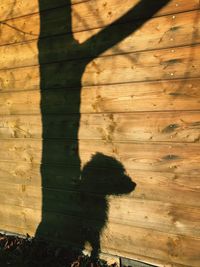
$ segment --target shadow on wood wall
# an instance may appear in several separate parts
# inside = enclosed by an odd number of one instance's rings
[[[100,247],[100,234],[107,221],[108,204],[106,197],[110,195],[119,195],[126,194],[134,190],[136,184],[125,174],[125,170],[122,164],[114,158],[104,155],[100,153],[96,153],[88,163],[81,169],[78,135],[80,119],[81,89],[81,79],[87,64],[102,53],[113,46],[138,29],[156,13],[160,9],[170,1],[168,0],[142,0],[124,15],[116,21],[119,26],[115,28],[116,34],[112,24],[107,27],[81,44],[74,39],[72,34],[71,1],[66,0],[66,5],[60,12],[60,9],[55,9],[48,13],[45,9],[45,0],[40,0],[40,37],[38,42],[40,69],[41,101],[41,107],[43,131],[43,145],[41,171],[42,179],[42,220],[36,232],[36,237],[46,237],[56,239],[62,238],[68,243],[72,243],[82,249],[86,241],[89,242],[92,248],[92,256],[97,258]],[[75,114],[73,124],[67,127],[62,127],[59,118],[59,114]],[[61,111],[60,106],[52,108],[53,102],[52,96],[54,98],[60,97],[60,101],[66,100],[67,104]],[[53,140],[50,140],[52,130],[56,133],[62,132],[66,132],[66,138]],[[66,33],[62,39],[62,43],[57,43],[55,33],[59,33],[62,28]],[[126,21],[130,21],[129,26],[120,31],[120,26]],[[56,53],[58,48],[64,51],[62,58],[59,58]],[[50,113],[54,118],[54,124],[52,129],[49,118]],[[54,36],[49,42],[45,41],[45,37],[53,34]],[[71,99],[70,91],[76,91],[75,97]],[[47,92],[52,89],[54,93],[50,98]],[[55,64],[48,63],[50,56]],[[57,94],[58,90],[62,90],[63,94]],[[59,190],[56,189],[56,183],[60,185]],[[143,20],[134,20],[142,16]],[[60,166],[54,163],[60,161]],[[54,22],[52,27],[50,20]],[[81,60],[76,59],[77,55]]]

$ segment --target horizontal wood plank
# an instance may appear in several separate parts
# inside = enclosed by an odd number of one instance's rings
[[[114,22],[125,14],[132,8],[137,7],[138,0],[127,0],[125,5],[119,0],[114,0],[105,2],[104,0],[100,0],[96,1],[88,1],[72,6],[71,15],[69,9],[63,7],[44,12],[42,14],[35,14],[11,20],[1,23],[1,33],[3,40],[1,37],[1,44],[21,42],[38,38],[40,31],[40,16],[45,15],[45,32],[40,33],[44,36],[47,36],[61,34],[68,32],[72,32],[83,31],[96,28],[101,28]],[[158,16],[197,9],[199,8],[199,4],[198,0],[192,0],[189,2],[186,0],[172,0],[158,12],[154,15]],[[12,2],[6,11],[5,4],[1,4],[1,11],[0,16],[4,19],[14,16],[15,12],[20,12],[21,9],[23,13],[29,14],[30,10],[26,12],[25,6],[28,6],[32,13],[34,10],[38,12],[39,10],[38,4],[36,4],[34,0],[33,3],[27,4],[26,2],[19,8],[16,3],[16,7],[12,7]],[[123,21],[128,21],[139,18],[141,19],[147,16],[151,10],[151,6],[154,7],[156,3],[147,6],[148,1],[143,1],[139,9],[133,14],[126,15]],[[41,9],[45,9],[52,5],[60,5],[54,1],[45,1],[45,3],[41,4]],[[72,29],[62,26],[66,24],[66,20],[70,20],[70,15],[72,18]],[[63,0],[59,3],[62,4]]]
[[[60,0],[58,1],[54,0],[48,1],[50,0],[42,0],[43,5],[41,5],[40,11],[39,8],[38,0],[27,1],[17,0],[7,0],[0,3],[0,13],[1,21],[15,18],[35,13],[46,10],[63,6],[67,6],[67,5],[80,3],[85,1],[86,2],[88,0],[69,0],[66,5],[66,0]]]
[[[98,32],[97,30],[93,30],[77,33],[74,36],[75,40],[69,41],[67,35],[60,36],[44,39],[40,42],[40,49],[38,49],[38,40],[20,44],[5,46],[0,46],[0,53],[2,56],[0,59],[0,68],[10,68],[34,65],[56,61],[61,61],[69,59],[91,57],[95,57],[98,51],[104,46],[112,48],[106,50],[102,55],[106,55],[119,54],[143,50],[158,49],[176,46],[180,46],[192,44],[196,44],[200,42],[200,36],[199,32],[200,26],[200,20],[196,19],[200,16],[200,10],[178,14],[173,20],[171,15],[152,19],[147,22],[135,32],[135,31],[122,41],[113,46],[112,41],[115,35],[120,36],[120,32],[126,32],[131,26],[134,30],[134,22],[126,24],[118,25],[112,27],[112,31],[107,34],[107,37],[103,36],[103,38],[99,37],[99,41],[93,41],[84,43],[83,42]],[[9,36],[9,41],[16,37]],[[7,35],[2,35],[1,42],[3,42],[3,38]],[[70,53],[68,48],[70,42]],[[79,46],[76,42],[80,44]]]
[[[199,239],[195,238],[173,235],[147,229],[113,223],[109,223],[102,233],[101,238],[101,246],[104,253],[115,254],[126,257],[132,255],[132,250],[140,259],[148,257],[152,259],[155,263],[157,259],[165,262],[169,262],[176,264],[182,264],[187,266],[198,267],[199,259],[199,248],[200,244]],[[60,216],[49,213],[44,213],[48,226],[43,234],[45,237],[54,237],[60,240],[66,240],[71,243],[80,244],[80,239],[83,232],[85,222],[91,230],[95,229],[95,223],[88,220],[80,223],[80,220],[74,220],[74,217],[66,216]],[[33,235],[36,228],[40,220],[40,213],[27,208],[18,208],[15,206],[10,206],[0,205],[5,207],[0,212],[4,211],[1,222],[1,225],[9,225],[9,229],[14,229],[19,226],[24,229],[23,232]],[[69,231],[62,231],[64,226]],[[55,227],[59,224],[60,228]]]
[[[132,192],[130,197],[106,195],[103,194],[99,195],[88,192],[78,192],[50,189],[43,189],[43,196],[41,193],[41,188],[19,185],[14,185],[1,183],[0,196],[0,200],[1,204],[5,204],[27,208],[40,211],[41,207],[42,199],[46,204],[43,209],[43,212],[50,212],[69,215],[85,219],[101,221],[105,211],[102,210],[105,203],[105,196],[108,202],[107,204],[109,208],[106,215],[107,219],[107,223],[115,223],[132,226],[155,230],[172,234],[178,234],[197,238],[200,237],[200,228],[199,224],[200,216],[200,207],[195,207],[187,206],[184,204],[177,205],[165,202],[166,203],[135,198],[135,192]],[[9,193],[9,198],[6,197]]]
[[[147,141],[190,142],[200,142],[200,136],[199,132],[200,126],[200,112],[163,112],[151,113],[149,112],[136,114],[132,113],[120,114],[99,114],[87,115],[82,113],[79,124],[79,132],[78,136],[79,140],[95,140],[116,141]],[[55,115],[43,116],[41,119],[41,115],[15,116],[11,116],[3,116],[0,122],[0,138],[49,138],[57,138],[72,139],[76,137],[76,128],[74,128],[74,122],[79,120],[79,115]],[[43,129],[42,121],[44,122],[45,128]]]
[[[42,145],[42,140],[26,139],[25,143],[23,139],[11,139],[3,140],[0,140],[1,149],[0,152],[0,161],[14,161],[32,163],[41,163],[42,157],[42,148],[43,150],[43,163],[52,163],[50,164],[62,163],[68,165],[78,166],[79,160],[77,153],[78,148],[82,165],[90,161],[93,167],[97,167],[99,166],[104,167],[105,162],[91,161],[91,156],[97,153],[102,153],[99,155],[115,158],[121,162],[126,169],[135,169],[153,171],[157,171],[177,173],[186,173],[194,171],[198,172],[199,170],[200,157],[199,152],[199,144],[189,144],[185,143],[181,144],[171,143],[124,143],[96,141],[79,141],[79,148],[77,142],[56,140],[44,141],[43,146]],[[109,168],[116,167],[115,159],[109,163]]]
[[[103,86],[83,87],[80,94],[79,90],[73,89],[68,89],[50,90],[44,91],[41,96],[40,90],[27,91],[7,92],[0,94],[0,114],[3,115],[41,114],[41,99],[42,101],[43,114],[68,114],[77,112],[76,106],[81,98],[80,113],[90,113],[121,112],[152,111],[199,110],[200,106],[200,79],[185,79],[183,80],[177,80],[154,82],[120,84],[114,85]]]
[[[122,0],[88,0],[57,1],[53,0],[36,1],[6,0],[0,3],[0,29],[1,33],[0,48],[0,119],[0,229],[25,234],[34,235],[42,219],[39,229],[44,237],[75,244],[83,245],[90,250],[90,233],[101,231],[101,252],[150,262],[155,265],[182,267],[186,266],[199,267],[200,233],[199,221],[200,221],[199,187],[200,173],[200,130],[200,45],[199,0],[172,0],[159,10],[158,6],[165,1],[127,0],[125,5]],[[127,188],[122,181],[122,177],[127,180]],[[137,184],[133,191],[133,183]]]
[[[17,90],[26,90],[37,89],[40,85],[40,78],[43,87],[42,89],[48,88],[77,87],[95,85],[148,81],[167,79],[190,78],[199,77],[200,69],[200,45],[185,47],[173,49],[168,49],[144,52],[132,53],[125,55],[112,56],[94,59],[90,62],[85,60],[75,61],[70,61],[44,65],[39,68],[39,66],[37,66],[0,71],[0,88],[2,91]]]
[[[199,184],[200,176],[197,170],[187,173],[154,172],[148,171],[130,170],[126,170],[129,177],[137,184],[136,189],[134,192],[134,198],[136,198],[179,204],[186,203],[191,206],[199,206]],[[0,161],[0,167],[1,183],[9,184],[11,189],[13,185],[17,185],[22,188],[31,187],[36,187],[39,191],[42,185],[43,178],[41,174],[41,170],[42,166],[39,164],[34,164],[22,162],[4,162]],[[46,166],[46,175],[48,178],[42,186],[49,189],[62,190],[81,191],[88,192],[93,192],[97,193],[94,186],[92,190],[90,185],[87,187],[80,187],[79,173],[77,171],[76,167],[72,166],[66,166],[62,164],[51,164]],[[96,177],[101,174],[102,170],[97,168],[91,169],[95,174]],[[107,181],[108,180],[102,179],[101,183],[106,187],[108,186]],[[96,183],[101,180],[93,180]],[[65,178],[67,173],[67,179]]]

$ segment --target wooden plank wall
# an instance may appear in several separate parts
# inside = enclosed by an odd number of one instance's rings
[[[140,260],[163,266],[200,266],[200,93],[200,11],[199,0],[172,0],[155,14],[153,18],[145,21],[145,11],[133,19],[128,17],[120,25],[115,24],[111,35],[106,35],[92,46],[87,42],[119,18],[140,1],[133,0],[71,0],[72,28],[74,40],[70,44],[70,55],[63,40],[69,35],[64,27],[57,27],[62,24],[62,12],[65,12],[65,0],[45,1],[45,15],[49,24],[43,36],[40,31],[40,17],[38,0],[27,1],[17,0],[5,0],[0,2],[0,118],[0,229],[20,233],[34,235],[42,216],[42,194],[50,194],[50,210],[46,211],[46,217],[51,221],[59,220],[59,224],[69,228],[72,223],[78,226],[83,215],[80,206],[80,194],[76,189],[72,179],[66,180],[62,173],[69,172],[73,178],[76,160],[73,144],[75,143],[73,130],[74,124],[80,118],[74,103],[80,93],[76,88],[78,84],[76,77],[70,70],[87,63],[82,78],[80,127],[78,132],[80,160],[83,167],[96,152],[115,158],[123,164],[128,175],[137,185],[134,191],[125,196],[109,196],[108,222],[101,235],[101,250],[106,253]],[[42,124],[44,119],[41,114],[40,64],[44,64],[46,70],[50,73],[43,96],[52,104],[44,108],[46,113],[45,132]],[[43,138],[52,152],[43,163],[49,165],[49,174],[47,188],[42,189],[41,164],[42,158]],[[114,45],[112,39],[144,20],[143,25]],[[66,140],[68,140],[68,148],[72,166],[66,166],[62,160],[66,150]],[[38,44],[38,37],[46,55],[39,55]],[[96,57],[96,53],[105,43],[108,48]],[[84,44],[85,55],[75,43]],[[67,206],[62,191],[72,205]],[[55,73],[61,73],[58,80],[53,77]],[[88,226],[94,224],[88,217]],[[61,14],[56,21],[54,14]],[[69,73],[64,79],[62,73]]]

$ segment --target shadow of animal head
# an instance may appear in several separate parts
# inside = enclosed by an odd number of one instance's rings
[[[110,157],[100,153],[96,153],[91,159],[84,167],[82,171],[82,176],[81,185],[82,189],[87,190],[94,193],[104,195],[120,195],[129,193],[135,189],[136,185],[126,173],[123,165],[119,161],[112,157]]]

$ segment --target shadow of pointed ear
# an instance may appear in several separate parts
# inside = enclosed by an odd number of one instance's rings
[[[82,171],[82,176],[81,185],[82,189],[99,194],[106,195],[118,195],[127,194],[131,192],[135,189],[136,185],[126,173],[123,165],[119,161],[112,157],[107,156],[101,153],[97,153],[92,156],[91,160],[85,165]]]

